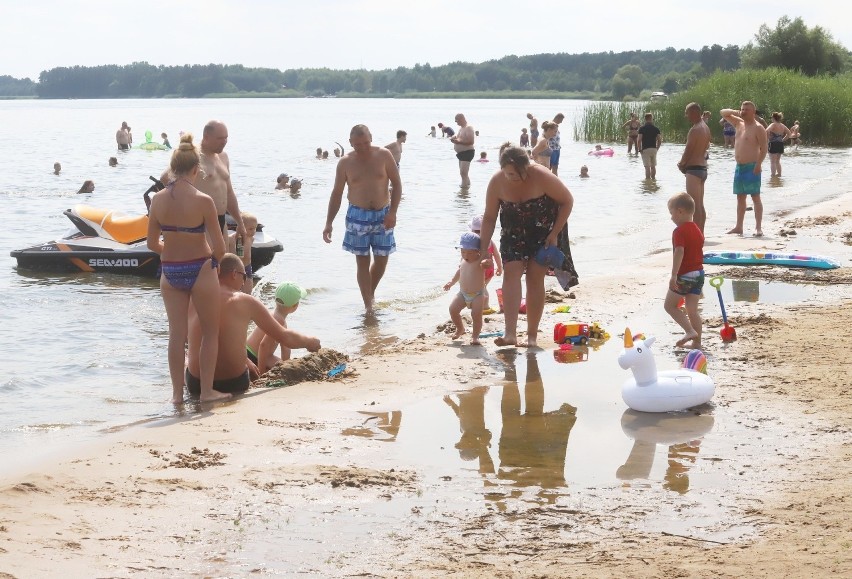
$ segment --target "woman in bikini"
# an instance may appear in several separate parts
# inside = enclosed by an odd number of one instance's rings
[[[627,128],[628,132],[627,143],[629,155],[635,147],[636,154],[638,154],[638,135],[639,137],[638,129],[640,128],[641,124],[636,113],[630,113],[630,119],[622,124],[622,129]]]
[[[168,362],[173,389],[172,402],[180,405],[184,399],[184,345],[187,339],[190,300],[198,315],[203,333],[200,355],[201,391],[200,400],[204,402],[230,398],[230,395],[213,390],[213,379],[218,352],[219,292],[217,265],[225,252],[225,243],[218,222],[217,210],[211,198],[193,187],[201,167],[199,151],[193,144],[191,134],[184,134],[177,149],[173,150],[170,166],[174,180],[163,190],[154,195],[150,206],[147,247],[161,256],[161,269],[160,288],[169,323]]]
[[[505,320],[505,335],[494,341],[498,346],[517,345],[517,323],[521,297],[521,278],[526,272],[527,346],[535,348],[545,300],[544,280],[548,267],[537,262],[535,258],[539,250],[547,246],[558,246],[565,254],[565,262],[560,269],[573,273],[572,285],[576,284],[576,276],[567,247],[567,221],[573,206],[573,196],[561,180],[543,166],[531,162],[525,150],[507,143],[500,151],[500,170],[492,176],[487,188],[485,209],[481,232],[482,255],[486,255],[499,215],[501,226],[500,251],[503,261],[503,300]]]
[[[791,134],[790,129],[783,124],[783,114],[780,112],[773,112],[772,115],[773,122],[768,126],[766,130],[768,146],[768,154],[770,158],[771,170],[771,176],[781,176],[781,169],[780,160],[781,156],[784,152],[784,141],[790,138]]]
[[[558,130],[558,124],[548,121],[544,121],[541,126],[543,138],[538,143],[532,150],[531,157],[535,162],[549,169],[551,166],[550,160],[553,152],[549,144],[550,139],[553,138]]]

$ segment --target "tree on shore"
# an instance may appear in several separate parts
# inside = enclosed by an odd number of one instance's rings
[[[775,67],[799,71],[808,76],[814,76],[822,74],[838,74],[845,70],[850,61],[850,52],[834,40],[829,32],[820,27],[808,28],[801,18],[791,19],[785,15],[779,19],[774,30],[764,23],[755,36],[755,42],[747,44],[742,50],[742,64],[744,68],[768,68]]]

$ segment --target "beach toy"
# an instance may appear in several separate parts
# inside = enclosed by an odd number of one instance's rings
[[[521,314],[525,314],[527,313],[526,302],[525,298],[522,298],[519,307],[519,313]]]
[[[346,365],[345,363],[341,363],[330,370],[328,371],[327,376],[329,377],[333,377],[341,373],[346,369]]]
[[[580,346],[581,347],[575,347],[569,343],[562,344],[553,351],[554,360],[559,363],[574,363],[583,362],[588,360],[588,348]]]
[[[840,263],[831,257],[796,254],[785,254],[754,252],[705,252],[703,256],[703,263],[707,264],[730,265],[772,265],[826,269],[840,268]]]
[[[706,357],[701,350],[693,349],[688,352],[682,363],[682,368],[688,369],[700,372],[707,375],[707,361]]]
[[[563,306],[558,306],[552,311],[555,313],[569,313],[571,309],[571,306],[567,305],[561,305]]]
[[[708,402],[714,394],[715,384],[709,376],[695,370],[683,368],[676,370],[658,372],[651,347],[656,339],[652,337],[635,341],[627,327],[624,334],[624,348],[618,358],[618,362],[622,369],[630,369],[634,376],[627,379],[622,386],[622,397],[627,406],[634,410],[642,412],[666,412],[684,410]]]
[[[605,156],[610,157],[614,155],[614,151],[611,147],[607,147],[609,148],[594,149],[588,152],[588,155],[597,156]]]
[[[610,338],[610,334],[606,330],[602,328],[594,321],[589,327],[589,338],[592,339],[603,340],[607,340]]]
[[[147,130],[145,133],[145,143],[140,144],[137,148],[144,150],[166,150],[167,148],[165,145],[151,141],[153,136],[151,131]]]
[[[731,342],[737,340],[736,332],[734,328],[728,324],[726,313],[720,288],[725,278],[717,275],[709,280],[710,285],[716,289],[722,314],[724,326],[720,331],[720,335],[724,343]]]
[[[497,331],[494,332],[480,333],[479,336],[480,339],[494,337],[501,337],[503,336],[503,332]]]
[[[578,323],[568,324],[558,323],[554,326],[553,337],[555,343],[560,344],[569,343],[587,345],[590,335],[590,329],[589,324],[583,323]]]

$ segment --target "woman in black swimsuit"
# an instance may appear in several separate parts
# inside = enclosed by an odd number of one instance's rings
[[[536,261],[535,257],[540,249],[556,245],[565,255],[565,262],[554,272],[565,290],[578,283],[568,245],[567,220],[573,207],[573,196],[561,180],[543,166],[531,163],[526,151],[507,143],[501,150],[499,162],[501,169],[493,175],[487,188],[481,235],[483,255],[486,255],[499,215],[501,226],[500,249],[504,265],[503,288],[503,302],[505,321],[505,334],[494,342],[499,346],[517,345],[517,322],[521,297],[521,277],[526,273],[527,345],[534,348],[537,344],[538,326],[543,313],[545,294],[544,279],[549,267]]]

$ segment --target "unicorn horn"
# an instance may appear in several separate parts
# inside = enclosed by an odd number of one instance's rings
[[[629,328],[626,328],[624,334],[624,344],[625,348],[632,348],[634,345],[633,338]]]

